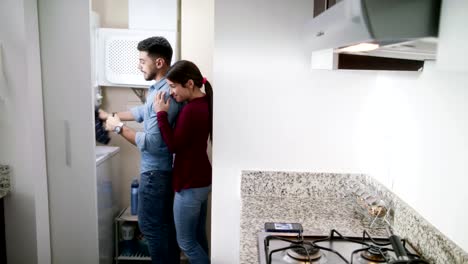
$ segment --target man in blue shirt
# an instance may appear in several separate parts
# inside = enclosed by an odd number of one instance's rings
[[[139,227],[148,242],[149,249],[153,264],[157,263],[165,264],[180,263],[179,250],[176,240],[173,216],[173,200],[174,194],[172,188],[172,167],[173,157],[162,138],[157,122],[156,114],[153,110],[154,98],[159,91],[165,91],[168,96],[170,92],[165,76],[170,66],[173,52],[172,47],[164,37],[151,37],[138,43],[139,57],[139,70],[144,74],[144,78],[148,81],[153,80],[157,81],[148,90],[145,104],[134,108],[127,112],[120,112],[110,115],[100,110],[100,118],[106,120],[106,129],[121,135],[128,141],[137,146],[141,153],[141,166],[140,170],[141,176],[139,190],[138,215]],[[170,124],[174,125],[178,113],[182,105],[169,96],[170,104],[168,115]],[[144,122],[144,132],[136,132],[120,121],[133,121]]]

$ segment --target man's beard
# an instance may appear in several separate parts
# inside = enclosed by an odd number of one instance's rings
[[[145,78],[146,81],[149,81],[154,80],[157,74],[157,73],[158,72],[154,71],[150,73],[148,73],[148,74]]]

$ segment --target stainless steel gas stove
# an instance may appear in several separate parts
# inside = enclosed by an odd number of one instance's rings
[[[362,237],[348,237],[342,236],[337,230],[331,230],[329,235],[320,235],[319,230],[311,230],[311,232],[303,233],[300,231],[295,233],[263,232],[258,234],[259,264],[270,264],[287,263],[292,264],[299,263],[303,264],[307,263],[314,264],[340,264],[344,263],[351,264],[366,264],[387,263],[398,264],[429,263],[422,259],[410,245],[403,240],[392,234],[388,237],[371,237],[368,233],[364,231]]]

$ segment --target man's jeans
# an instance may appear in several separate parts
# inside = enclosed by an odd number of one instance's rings
[[[206,187],[185,189],[175,194],[174,205],[174,217],[177,233],[177,240],[180,247],[188,258],[191,264],[205,264],[210,263],[208,255],[208,244],[206,236],[206,226],[207,203],[208,196],[211,190],[211,186]]]
[[[153,264],[171,264],[180,263],[180,252],[176,240],[175,230],[173,216],[173,203],[174,193],[172,189],[172,177],[171,172],[155,171],[149,171],[141,174],[139,190],[138,212],[139,226],[148,243],[149,250]]]

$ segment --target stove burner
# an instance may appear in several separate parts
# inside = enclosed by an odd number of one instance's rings
[[[380,248],[376,246],[369,246],[371,247],[367,250],[362,252],[361,255],[364,259],[375,262],[386,262],[387,254],[387,249],[385,248]]]
[[[321,257],[321,253],[319,249],[308,244],[301,245],[305,248],[292,248],[287,250],[287,255],[292,258],[296,260],[304,261],[308,261],[309,260],[308,255],[309,255],[311,261],[313,261],[317,260]],[[292,246],[296,246],[298,245],[292,244],[290,245]]]

